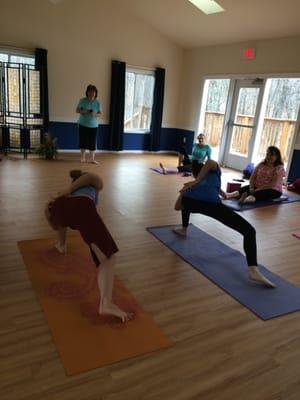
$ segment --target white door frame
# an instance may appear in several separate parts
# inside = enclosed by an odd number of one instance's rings
[[[263,96],[265,80],[261,79],[237,79],[235,83],[233,98],[231,107],[230,116],[226,141],[224,156],[224,163],[227,167],[239,170],[243,170],[249,162],[251,162],[253,152],[257,129],[259,117]],[[251,125],[245,125],[239,124],[234,122],[236,112],[238,97],[241,88],[259,88],[259,91],[256,106],[253,124]],[[239,155],[230,153],[230,145],[232,137],[233,129],[236,126],[252,128],[251,137],[250,135],[248,150],[248,155],[244,157]]]

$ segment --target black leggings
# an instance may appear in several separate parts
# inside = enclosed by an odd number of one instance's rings
[[[281,192],[274,189],[264,189],[256,191],[257,192],[250,193],[250,186],[248,185],[240,188],[239,191],[240,195],[244,194],[242,193],[247,193],[247,195],[253,195],[251,196],[255,197],[256,201],[262,201],[275,199],[280,197],[282,194]]]
[[[238,214],[231,209],[221,203],[213,203],[205,202],[183,196],[182,201],[182,205],[183,207],[181,211],[182,215],[182,227],[188,227],[190,215],[192,213],[199,213],[214,218],[222,223],[226,226],[242,234],[244,238],[243,245],[247,260],[248,266],[252,266],[257,265],[257,255],[256,232],[253,226]]]
[[[97,128],[91,128],[80,125],[79,126],[79,148],[82,149],[87,149],[91,151],[95,151],[96,149]]]
[[[179,173],[180,172],[191,172],[192,170],[192,163],[185,147],[184,146],[180,148],[179,153],[179,154],[183,155],[182,164],[184,164],[177,167]]]
[[[192,172],[192,167],[193,163],[199,164],[198,163],[197,159],[192,161],[189,156],[185,147],[184,146],[180,148],[179,154],[183,155],[182,166],[177,166],[178,172]]]

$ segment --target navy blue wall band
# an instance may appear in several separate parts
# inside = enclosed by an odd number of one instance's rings
[[[49,132],[52,136],[57,138],[57,143],[60,150],[79,150],[78,131],[77,123],[67,122],[59,122],[51,121],[49,124]],[[194,137],[194,132],[192,131],[175,128],[162,128],[160,150],[165,151],[178,151],[182,145],[186,146],[189,153],[191,153]],[[148,151],[150,147],[150,134],[124,133],[123,144],[123,150],[135,150]],[[98,130],[97,141],[97,149],[102,150],[109,150],[109,125],[100,125]]]

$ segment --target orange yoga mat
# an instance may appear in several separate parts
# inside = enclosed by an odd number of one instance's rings
[[[75,374],[167,347],[172,344],[160,329],[149,314],[145,312],[125,286],[119,279],[115,279],[113,299],[122,309],[134,311],[135,315],[133,320],[124,324],[114,317],[98,315],[99,294],[96,282],[96,270],[88,249],[80,237],[71,237],[68,242],[68,250],[66,254],[59,254],[54,247],[54,240],[47,239],[31,240],[18,242],[18,244],[34,288],[39,298],[67,374]]]

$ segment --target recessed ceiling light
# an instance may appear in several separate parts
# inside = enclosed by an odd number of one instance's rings
[[[190,2],[198,8],[204,13],[207,14],[211,14],[220,12],[225,11],[216,1],[212,0],[189,0]]]

